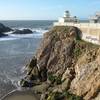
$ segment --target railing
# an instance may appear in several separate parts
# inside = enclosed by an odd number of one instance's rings
[[[100,23],[66,23],[68,22],[62,23],[56,22],[55,21],[54,26],[74,26],[80,28],[94,28],[92,29],[96,28],[94,29],[100,29]]]

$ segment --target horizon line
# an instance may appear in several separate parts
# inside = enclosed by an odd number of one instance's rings
[[[0,21],[57,21],[59,19],[0,19]],[[88,18],[79,18],[79,20],[88,20]]]

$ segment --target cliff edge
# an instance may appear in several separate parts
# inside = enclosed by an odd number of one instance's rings
[[[99,100],[100,98],[100,46],[89,43],[82,40],[81,39],[81,31],[75,27],[66,27],[60,26],[62,27],[55,27],[48,32],[44,34],[44,37],[39,49],[37,50],[36,57],[33,57],[33,58],[30,63],[27,67],[27,74],[25,78],[21,80],[21,85],[24,87],[30,87],[35,91],[40,94],[41,94],[41,100],[83,100],[81,99],[90,100]]]

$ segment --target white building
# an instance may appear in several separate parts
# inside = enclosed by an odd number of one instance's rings
[[[62,23],[71,22],[77,22],[78,21],[76,16],[73,17],[71,16],[69,11],[65,11],[64,14],[64,16],[60,18],[59,17],[58,23]]]
[[[100,23],[100,12],[96,12],[96,14],[94,16],[90,17],[90,23]]]
[[[82,35],[81,39],[82,39],[89,42],[100,45],[100,12],[98,13],[96,13],[96,15],[90,18],[90,22],[91,23],[87,22],[82,23],[84,22],[79,22],[77,18],[78,17],[71,17],[69,11],[65,11],[64,16],[60,18],[59,18],[58,22],[54,22],[54,26],[72,26],[76,27],[80,30]]]

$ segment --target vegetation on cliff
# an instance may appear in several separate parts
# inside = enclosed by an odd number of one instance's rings
[[[36,56],[36,58],[32,59],[32,60],[27,68],[28,73],[27,74],[27,75],[23,81],[23,84],[20,85],[25,86],[25,82],[27,81],[28,85],[28,87],[32,87],[33,90],[40,94],[41,94],[41,100],[83,100],[81,99],[89,100],[93,98],[98,97],[100,90],[100,61],[99,63],[100,57],[100,50],[98,45],[95,45],[81,40],[81,31],[78,29],[74,27],[55,27],[48,32],[44,34],[44,37],[40,47],[37,51]],[[39,88],[42,87],[41,89]]]

